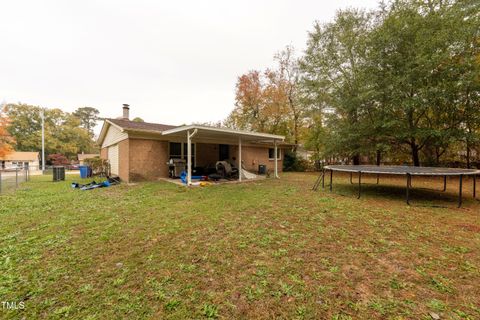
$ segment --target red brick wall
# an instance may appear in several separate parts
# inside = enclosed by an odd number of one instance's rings
[[[162,141],[143,139],[131,139],[133,138],[119,142],[119,175],[122,180],[128,182],[132,181],[155,180],[168,177],[168,168],[166,163],[169,159],[168,152],[168,141]],[[242,158],[244,166],[247,170],[257,173],[259,164],[265,164],[270,172],[274,172],[274,161],[268,159],[268,147],[242,146]],[[214,164],[218,159],[218,144],[211,144],[197,143],[196,148],[197,166],[205,166],[209,164]],[[230,145],[230,161],[238,166],[238,146]],[[281,157],[278,162],[278,171],[281,172],[283,165],[283,149]],[[107,148],[101,149],[101,158],[107,158]]]
[[[168,160],[168,142],[164,141],[141,139],[128,139],[129,143],[129,181],[155,180],[161,177],[168,178],[168,168],[166,164]]]
[[[258,172],[258,165],[262,164],[267,166],[267,170],[273,172],[274,170],[274,160],[269,160],[268,153],[268,147],[242,146],[242,159],[243,165],[245,169],[254,173]],[[238,167],[238,146],[230,146],[230,153],[231,161],[235,163]],[[283,167],[283,149],[281,152],[281,157],[278,161],[278,172],[281,172]],[[235,160],[232,159],[235,158]]]
[[[274,171],[274,160],[269,160],[268,155],[268,147],[242,146],[242,159],[245,169],[254,173],[258,172],[258,165],[263,164],[267,166],[267,170]],[[214,164],[218,161],[219,152],[218,148],[218,144],[207,144],[197,143],[197,166],[205,166],[211,163]],[[230,162],[234,163],[238,167],[238,145],[230,145]],[[278,171],[281,172],[283,167],[283,150],[281,153],[281,157],[278,161]]]

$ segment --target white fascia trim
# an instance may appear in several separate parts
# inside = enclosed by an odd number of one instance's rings
[[[186,125],[188,126],[183,126],[164,131],[163,130],[162,135],[167,135],[195,129],[198,129],[208,131],[223,133],[228,133],[237,135],[253,137],[260,138],[264,138],[276,140],[284,141],[285,137],[283,136],[264,133],[260,133],[248,131],[230,129],[226,128],[220,128],[203,126],[195,125]]]

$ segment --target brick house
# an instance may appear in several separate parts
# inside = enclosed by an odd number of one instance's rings
[[[218,160],[227,160],[241,170],[245,170],[256,173],[259,169],[259,165],[265,165],[268,171],[272,172],[276,178],[281,171],[283,164],[283,150],[286,146],[283,136],[261,133],[197,125],[175,126],[153,123],[129,121],[129,105],[124,105],[122,118],[112,119],[105,119],[97,142],[101,147],[100,157],[110,161],[112,175],[117,175],[124,181],[156,180],[160,178],[168,178],[168,167],[167,162],[171,159],[184,159],[187,163],[188,182],[191,182],[191,168],[206,167],[214,165]],[[242,169],[238,164],[242,162]],[[243,179],[241,173],[239,179]]]

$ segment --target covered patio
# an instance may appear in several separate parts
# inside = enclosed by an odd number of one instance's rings
[[[236,157],[232,157],[235,161],[238,168],[238,181],[242,181],[246,172],[244,172],[244,159],[257,149],[263,149],[272,147],[273,165],[273,176],[278,179],[279,165],[279,145],[283,144],[285,137],[278,135],[237,130],[224,128],[210,127],[198,125],[191,125],[187,126],[183,126],[163,131],[162,135],[170,141],[176,141],[182,143],[186,143],[187,173],[187,186],[192,185],[192,169],[197,161],[201,161],[200,157],[221,160],[222,146],[230,146],[225,148],[226,154],[232,153],[236,153]],[[220,153],[217,159],[215,155],[211,155],[217,151]],[[251,168],[260,163],[250,163]],[[201,155],[199,151],[200,147],[204,150]],[[218,150],[214,148],[218,145]],[[235,148],[230,147],[235,145]],[[183,147],[181,151],[183,154]]]

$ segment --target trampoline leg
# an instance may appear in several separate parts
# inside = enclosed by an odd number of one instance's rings
[[[445,192],[446,191],[447,177],[448,176],[444,176],[444,183],[443,190],[441,191]]]
[[[323,169],[322,178],[322,189],[326,188],[325,187],[325,182],[324,184],[325,180],[324,182],[325,178],[325,169]]]
[[[359,172],[358,175],[359,173],[358,188],[358,195],[357,199],[360,199],[361,195],[361,183],[362,173],[360,170]]]
[[[329,190],[332,191],[332,186],[333,174],[333,170],[330,170],[330,183]]]
[[[473,198],[476,198],[476,175],[473,175]]]
[[[354,173],[350,172],[350,184],[353,184],[352,178],[353,174]]]
[[[462,187],[463,179],[463,175],[460,175],[459,178],[459,187],[458,204],[458,208],[460,208],[462,204]]]
[[[318,188],[320,184],[323,179],[324,173],[322,169],[322,172],[315,182],[312,188],[313,191],[317,191]]]
[[[410,185],[411,187],[410,183],[411,183],[410,181],[411,177],[409,173],[407,173],[406,178],[407,176],[406,191],[406,201],[407,205],[410,205],[409,201],[410,199],[409,200],[410,193],[409,195],[410,191]]]
[[[379,174],[377,174],[377,182],[375,183],[379,184]]]

